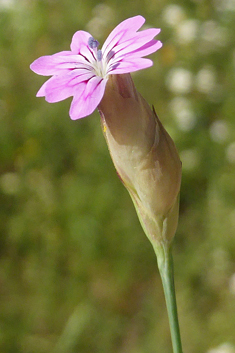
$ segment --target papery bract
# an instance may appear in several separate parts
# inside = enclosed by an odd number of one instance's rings
[[[45,96],[46,101],[52,103],[60,101],[72,96],[73,98],[70,109],[70,117],[74,120],[84,117],[92,113],[96,109],[104,94],[107,81],[110,74],[122,74],[132,72],[152,66],[152,61],[143,57],[152,53],[161,48],[162,43],[154,38],[160,31],[160,29],[152,28],[137,32],[146,20],[141,16],[135,16],[120,23],[110,34],[103,45],[102,49],[98,49],[99,43],[88,32],[82,31],[78,31],[74,34],[70,47],[72,51],[62,51],[53,55],[43,56],[34,61],[29,68],[39,75],[53,76],[45,82],[37,93],[37,97]]]

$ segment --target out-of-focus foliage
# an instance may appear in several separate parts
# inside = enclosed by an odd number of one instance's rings
[[[183,0],[173,3],[166,0],[107,1],[103,3],[91,0],[0,0],[0,353],[7,353],[93,353],[141,353],[172,352],[164,298],[154,253],[140,226],[129,196],[116,175],[100,127],[98,112],[80,121],[70,121],[68,114],[70,100],[52,105],[34,96],[45,79],[29,71],[29,64],[37,57],[68,49],[73,32],[80,29],[88,30],[102,43],[110,31],[123,19],[138,14],[147,18],[146,26],[163,28],[159,37],[164,43],[163,48],[152,56],[154,63],[153,67],[133,75],[137,88],[150,104],[154,105],[160,118],[176,142],[183,164],[180,222],[174,245],[177,296],[184,353],[235,353],[235,84],[235,0]]]

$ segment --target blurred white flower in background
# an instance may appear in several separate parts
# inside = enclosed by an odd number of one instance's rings
[[[221,0],[223,1],[220,1],[224,3],[225,1],[225,10],[228,11],[235,11],[235,0],[225,0],[227,1]]]
[[[109,6],[101,3],[94,7],[93,12],[92,10],[93,16],[86,26],[86,30],[90,33],[96,33],[96,38],[100,38],[105,35],[105,31],[108,26],[109,28],[109,24],[112,24],[113,19],[115,18],[113,9]]]
[[[223,87],[222,85],[218,83],[215,69],[211,66],[207,66],[199,70],[197,74],[195,79],[195,83],[196,89],[200,92],[204,94],[207,94],[209,99],[214,102],[218,102],[223,96]]]
[[[222,12],[227,11],[235,11],[235,0],[215,0],[214,3],[217,10]]]
[[[196,77],[196,86],[199,92],[205,93],[208,94],[212,92],[216,85],[216,80],[215,69],[214,71],[212,67],[203,67],[198,73]]]
[[[19,190],[20,184],[20,180],[18,174],[13,172],[9,172],[2,175],[1,174],[0,181],[0,187],[1,189],[5,194],[12,195],[16,194]]]
[[[233,143],[229,144],[226,150],[226,157],[228,161],[228,162],[233,163],[235,163],[235,142],[231,142]]]
[[[0,0],[0,10],[6,10],[13,9],[15,4],[15,0]]]
[[[170,5],[166,7],[162,13],[162,17],[164,22],[169,26],[174,28],[176,32],[175,32],[178,42],[185,44],[192,42],[197,36],[199,29],[199,21],[198,21],[194,19],[187,19],[184,11],[182,7],[178,5]]]
[[[227,45],[228,38],[228,34],[226,29],[225,28],[218,25],[218,22],[211,20],[207,21],[205,21],[201,26],[201,37],[202,41],[201,50],[206,52],[217,49],[217,48],[221,49],[221,47],[223,47]]]
[[[166,78],[166,84],[169,90],[173,92],[173,93],[184,94],[188,93],[191,91],[193,82],[193,76],[191,72],[190,71],[183,68],[174,68],[169,71],[169,72]]]
[[[167,6],[162,13],[162,17],[166,24],[173,27],[175,26],[185,18],[185,14],[183,9],[182,7],[178,5],[173,4],[168,6]]]
[[[191,19],[187,19],[189,20],[185,20],[179,23],[176,28],[176,33],[178,41],[182,44],[187,44],[195,40],[197,37],[199,30],[199,23],[197,20]]]
[[[179,128],[183,131],[188,131],[194,128],[197,119],[195,113],[194,114],[192,105],[189,100],[183,97],[176,97],[171,101],[170,106],[170,108],[175,118]]]
[[[233,345],[229,343],[225,342],[227,343],[224,343],[217,347],[209,350],[207,353],[235,353],[235,349]]]
[[[103,16],[106,20],[109,19],[114,16],[113,10],[110,6],[103,3],[100,3],[93,8],[92,13],[94,16],[101,17]]]
[[[227,122],[222,120],[217,120],[212,123],[209,129],[210,136],[213,141],[215,142],[222,143],[226,141],[228,139],[229,135],[229,128]]]

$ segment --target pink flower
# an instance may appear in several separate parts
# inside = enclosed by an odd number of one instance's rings
[[[132,72],[152,66],[153,62],[149,59],[143,57],[152,53],[161,48],[162,44],[160,41],[153,39],[160,31],[160,29],[152,28],[137,32],[146,20],[141,16],[135,16],[120,23],[110,34],[103,45],[102,49],[98,49],[99,43],[88,32],[82,31],[77,31],[72,38],[71,47],[71,51],[64,51],[48,56],[43,56],[34,61],[30,67],[35,73],[45,76],[53,76],[45,82],[37,93],[37,97],[45,96],[46,101],[52,103],[60,101],[72,96],[73,98],[69,112],[71,119],[75,120],[89,115],[97,108],[104,94],[107,81],[110,74],[122,74]]]

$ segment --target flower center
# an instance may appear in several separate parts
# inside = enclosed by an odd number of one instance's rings
[[[103,59],[103,57],[102,50],[98,49],[99,43],[97,40],[92,37],[90,37],[88,41],[88,45],[93,52],[94,56],[94,61],[91,63],[94,69],[96,75],[102,77],[102,78],[106,78],[107,74],[106,69],[106,64]]]

